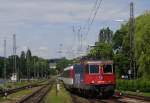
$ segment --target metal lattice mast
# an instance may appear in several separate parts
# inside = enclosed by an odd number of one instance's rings
[[[6,77],[7,79],[6,74],[6,38],[4,41],[4,79],[6,83]]]
[[[13,73],[16,73],[17,77],[18,75],[16,65],[16,36],[17,35],[13,34]]]
[[[130,70],[134,71],[133,72],[134,80],[136,77],[135,62],[135,26],[134,11],[134,6],[132,1],[130,4],[130,17],[129,26],[129,30],[130,44]]]

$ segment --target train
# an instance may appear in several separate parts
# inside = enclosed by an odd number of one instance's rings
[[[80,63],[74,64],[65,68],[64,69],[64,70],[60,77],[64,84],[67,90],[71,91],[72,92],[79,93],[83,95],[89,96],[90,97],[101,96],[105,98],[107,98],[111,97],[114,93],[116,82],[115,71],[113,65],[113,61],[111,60],[87,60]]]

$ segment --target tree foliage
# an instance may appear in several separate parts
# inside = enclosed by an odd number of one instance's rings
[[[26,66],[27,68],[26,61],[26,55],[24,51],[22,51],[20,57],[20,75],[21,77],[25,77],[26,73],[27,75]]]
[[[99,35],[98,42],[96,42],[94,48],[89,51],[91,52],[87,55],[91,58],[98,59],[112,59],[113,55],[112,44],[112,40],[113,34],[112,29],[111,31],[108,27],[106,28],[101,29]]]
[[[135,52],[136,62],[138,70],[138,71],[140,75],[141,76],[145,78],[150,78],[149,74],[150,72],[150,12],[147,12],[142,15],[136,18],[135,23]],[[130,23],[126,23],[125,25],[121,25],[123,26],[118,30],[115,33],[113,39],[113,50],[114,48],[117,52],[117,54],[115,54],[115,56],[121,53],[122,55],[122,59],[119,63],[123,65],[124,60],[124,56],[126,56],[127,59],[125,60],[128,65],[126,68],[127,70],[129,67],[129,61],[128,61],[129,57],[129,49],[130,51],[129,42],[129,28],[128,24]],[[117,51],[118,50],[120,51]]]
[[[139,68],[139,72],[145,77],[150,79],[150,75],[149,77],[150,71],[150,12],[146,12],[146,13],[140,16],[136,19],[136,57]]]
[[[99,39],[98,37],[99,41],[100,42],[111,43],[112,41],[113,33],[112,29],[111,31],[109,27],[106,28],[104,28],[100,30],[99,35]]]
[[[89,52],[88,56],[95,59],[112,59],[113,54],[112,45],[107,43],[102,42],[104,43],[98,42],[97,43],[93,49],[91,49],[90,54]]]
[[[30,50],[29,50],[25,53],[26,52],[22,51],[20,57],[18,56],[16,56],[16,62],[17,60],[16,65],[17,63],[16,67],[18,74],[19,78],[39,78],[46,77],[48,76],[50,72],[49,71],[48,60],[41,58],[40,58],[36,56],[32,56],[32,54]],[[14,62],[14,56],[12,55],[7,58],[6,59],[7,62],[6,62],[7,67],[6,67],[7,78],[10,78],[13,72]],[[0,77],[4,77],[3,74],[4,62],[4,58],[0,58]]]
[[[69,60],[65,58],[61,58],[61,60],[59,60],[56,66],[56,70],[57,68],[58,72],[62,72],[63,70],[63,69],[72,64],[72,60]]]

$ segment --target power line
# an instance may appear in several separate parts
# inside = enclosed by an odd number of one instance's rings
[[[87,38],[87,36],[89,32],[94,21],[99,9],[100,9],[101,3],[102,5],[102,0],[96,0],[96,2],[94,4],[93,9],[92,9],[89,17],[87,23],[87,30],[85,32],[85,36],[86,36],[84,39],[85,40],[86,37]],[[86,28],[86,24],[83,28],[84,30]],[[93,13],[93,18],[92,16]]]
[[[102,0],[96,0],[92,9],[90,13],[90,15],[87,21],[87,32],[86,30],[85,32],[85,36],[87,36],[90,30],[91,26],[93,23],[99,9],[102,2]],[[86,37],[83,39],[83,35],[84,33],[81,32],[81,48],[83,44],[83,40],[84,41]],[[86,25],[84,25],[83,29],[85,29],[86,27]],[[94,14],[93,16],[92,18],[92,14]]]
[[[86,33],[87,36],[89,32],[94,21],[100,7],[102,2],[102,0],[100,0],[98,3],[98,4],[94,13],[94,15],[88,27],[88,29]]]
[[[94,14],[93,17],[92,16],[90,17],[91,19],[90,20],[87,27],[87,31],[85,31],[85,37],[84,37],[85,45],[86,45],[86,39],[88,35],[92,25],[98,12],[98,11],[99,10],[102,3],[102,0],[97,0],[94,6],[96,7],[94,9],[95,9],[95,12],[93,14]],[[93,11],[94,11],[94,10]],[[92,18],[91,17],[92,17]]]
[[[92,8],[89,16],[87,20],[87,24],[86,22],[85,24],[81,29],[81,26],[78,28],[77,33],[74,26],[73,27],[73,32],[75,36],[75,39],[77,34],[77,38],[79,45],[78,43],[79,47],[77,49],[78,52],[82,50],[83,48],[83,43],[86,37],[84,37],[83,34],[85,34],[85,36],[87,36],[94,21],[99,9],[102,2],[102,0],[96,0],[93,7]],[[87,27],[87,31],[86,29]]]
[[[96,8],[98,1],[99,0],[96,0],[93,7],[91,11],[88,19],[87,20],[87,24],[88,26],[91,20],[92,16],[92,15],[94,11]],[[83,28],[84,30],[86,27],[86,23]]]

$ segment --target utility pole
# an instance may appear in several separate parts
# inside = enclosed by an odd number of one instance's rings
[[[132,70],[132,73],[135,80],[136,78],[136,72],[135,67],[136,69],[135,65],[135,61],[136,63],[135,58],[135,26],[134,11],[134,6],[132,1],[130,4],[130,14],[129,27],[129,31],[130,45],[130,70]]]
[[[35,61],[35,57],[34,59],[34,78],[36,78],[36,70]]]
[[[47,72],[47,62],[45,65],[45,73],[44,71],[45,76],[44,76],[46,80]]]
[[[59,44],[59,51],[58,51],[60,58],[62,58],[62,54],[63,52],[62,47],[63,49],[63,44]]]
[[[7,79],[6,74],[6,38],[4,41],[4,81],[6,84],[6,77]]]
[[[16,67],[16,48],[17,50],[16,45],[16,36],[17,35],[13,34],[13,72],[15,76],[16,74],[16,78],[18,81],[18,71]]]

